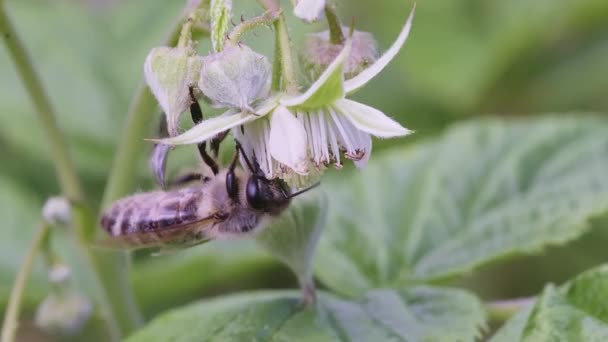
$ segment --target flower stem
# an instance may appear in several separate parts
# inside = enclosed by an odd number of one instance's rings
[[[121,333],[125,334],[133,330],[139,323],[139,315],[129,288],[127,276],[121,276],[126,264],[126,259],[115,253],[111,255],[97,253],[90,249],[90,243],[97,226],[95,219],[86,203],[86,199],[74,166],[69,155],[67,145],[55,119],[55,114],[40,80],[34,69],[32,62],[5,12],[4,6],[0,2],[0,33],[25,87],[34,105],[41,124],[47,135],[49,146],[59,182],[63,195],[71,201],[73,205],[72,209],[75,232],[76,251],[85,262],[88,267],[87,274],[91,279],[92,287],[91,292],[95,294],[97,303],[107,323],[108,334],[116,339],[120,339]]]
[[[338,45],[344,43],[345,38],[342,29],[340,21],[335,11],[334,7],[330,5],[325,5],[325,12],[329,28],[330,39],[330,43],[334,45]]]
[[[261,16],[257,16],[247,20],[243,21],[235,27],[233,29],[229,35],[229,39],[232,44],[238,44],[244,34],[259,27],[264,26],[268,26],[274,23],[278,18],[280,12],[274,11],[268,11]]]
[[[32,66],[32,62],[24,47],[19,39],[16,35],[16,32],[5,12],[4,5],[0,4],[0,30],[4,42],[27,91],[48,137],[50,152],[53,157],[54,164],[60,185],[66,197],[74,201],[81,201],[83,198],[83,192],[77,177],[74,166],[68,152],[68,148],[60,130],[55,120],[54,111],[37,75]]]
[[[42,223],[39,227],[26,253],[25,257],[17,275],[14,286],[13,286],[7,307],[2,328],[1,337],[0,342],[11,342],[15,341],[21,304],[26,285],[34,264],[35,258],[45,240],[50,232],[48,224]]]
[[[278,55],[275,55],[275,62],[278,58],[280,61],[280,74],[282,78],[282,86],[287,93],[293,93],[298,91],[297,74],[295,67],[294,60],[291,52],[290,39],[284,14],[281,12],[279,19],[274,23],[276,38]],[[272,73],[276,73],[275,69]]]
[[[517,298],[513,299],[503,300],[490,302],[485,304],[485,308],[488,315],[489,321],[499,322],[503,322],[508,320],[509,318],[528,305],[534,302],[536,298]]]

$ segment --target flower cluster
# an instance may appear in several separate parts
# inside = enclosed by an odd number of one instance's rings
[[[329,33],[314,34],[309,39],[307,45],[308,62],[316,67],[318,76],[305,92],[289,89],[270,89],[273,70],[268,59],[242,44],[227,45],[224,49],[205,57],[196,56],[190,48],[181,49],[159,48],[152,51],[145,62],[146,80],[167,116],[168,125],[171,137],[157,141],[169,145],[192,144],[200,143],[228,130],[239,140],[246,153],[257,161],[268,178],[280,177],[295,187],[303,187],[315,181],[330,164],[340,169],[344,159],[353,160],[358,168],[364,167],[369,159],[372,147],[371,136],[386,138],[406,135],[411,132],[377,109],[350,99],[349,95],[362,87],[387,66],[404,44],[410,31],[413,14],[413,9],[397,39],[385,53],[379,57],[371,34],[355,31],[340,44],[330,44]],[[180,135],[177,128],[178,116],[189,107],[188,88],[193,88],[214,106],[227,109],[222,115],[206,120]],[[311,1],[301,0],[296,2],[295,13],[307,20],[315,20],[324,8],[324,1]],[[317,15],[302,16],[303,12]]]

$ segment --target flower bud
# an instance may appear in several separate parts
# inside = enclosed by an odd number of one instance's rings
[[[224,107],[234,107],[244,110],[253,111],[251,105],[256,99],[265,98],[269,94],[272,68],[270,63],[266,57],[255,52],[245,45],[238,46],[228,46],[220,52],[205,57],[201,71],[198,86],[203,93],[217,105]]]
[[[320,33],[309,34],[306,39],[303,57],[307,68],[311,73],[311,75],[315,80],[339,54],[344,47],[344,43],[338,44],[332,44],[330,41],[330,35],[329,31],[318,32]],[[377,45],[371,33],[354,30],[352,37],[352,43],[350,52],[344,64],[344,73],[346,79],[352,78],[365,69],[378,58],[378,54]],[[350,28],[342,27],[343,32],[348,32]]]
[[[151,50],[146,59],[144,65],[144,74],[146,82],[167,117],[168,130],[171,136],[178,135],[178,127],[180,115],[189,108],[191,101],[189,94],[189,87],[195,86],[200,74],[202,63],[201,58],[196,56],[194,51],[189,48],[179,48],[159,47]]]
[[[45,298],[38,308],[35,317],[36,325],[42,329],[50,333],[64,335],[71,335],[76,333],[82,329],[92,314],[92,306],[90,302],[86,297],[73,293],[69,293],[64,295],[51,294]]]
[[[57,284],[59,285],[67,283],[71,275],[71,271],[68,265],[61,263],[57,263],[59,264],[52,265],[48,271],[48,277],[49,281],[53,284]]]
[[[71,207],[69,202],[63,197],[58,196],[49,198],[44,205],[42,211],[42,215],[45,221],[53,225],[58,226],[66,227],[70,225],[71,221]]]
[[[325,6],[326,0],[295,0],[294,14],[299,18],[310,22],[318,20],[322,13]]]

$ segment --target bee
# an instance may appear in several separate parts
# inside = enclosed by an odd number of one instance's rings
[[[168,191],[156,191],[137,194],[118,200],[102,215],[100,223],[110,236],[109,244],[132,248],[145,248],[152,247],[173,248],[189,247],[215,239],[241,236],[254,233],[262,228],[268,219],[280,215],[289,205],[292,198],[312,188],[293,193],[281,179],[267,179],[255,161],[251,163],[243,151],[241,146],[237,141],[237,150],[230,166],[226,169],[219,170],[210,178],[201,178],[192,185]],[[240,150],[249,170],[236,168]],[[190,181],[197,177],[187,176],[184,181]]]

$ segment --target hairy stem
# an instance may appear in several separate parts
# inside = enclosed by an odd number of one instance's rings
[[[325,12],[329,28],[330,38],[330,43],[336,45],[344,43],[345,38],[342,29],[340,21],[335,11],[334,7],[330,5],[325,5]]]
[[[275,28],[276,40],[279,54],[275,56],[275,62],[278,58],[280,62],[280,74],[282,78],[283,89],[288,93],[293,93],[298,91],[297,74],[293,57],[291,53],[290,39],[284,14],[281,12],[279,19],[274,23]]]
[[[235,27],[232,30],[229,35],[229,39],[232,44],[238,44],[244,34],[257,28],[264,26],[268,26],[274,23],[278,18],[280,12],[272,11],[268,11],[261,16],[257,16],[247,20],[243,21]]]
[[[73,203],[73,219],[75,231],[76,250],[87,264],[87,274],[91,280],[96,301],[107,324],[108,334],[118,340],[122,333],[126,334],[134,329],[139,323],[139,316],[129,289],[128,282],[121,281],[124,277],[120,277],[120,273],[125,264],[125,258],[115,255],[110,256],[96,253],[90,249],[90,243],[97,225],[90,209],[86,204],[86,200],[74,166],[70,158],[67,145],[56,122],[54,111],[30,58],[5,12],[5,8],[0,3],[0,33],[28,94],[34,105],[41,124],[47,135],[51,155],[63,195]]]
[[[20,268],[10,295],[3,323],[0,342],[11,342],[15,341],[16,334],[18,326],[18,322],[22,300],[26,285],[34,264],[35,258],[44,242],[49,234],[49,225],[43,222],[38,229],[26,253],[25,258]]]
[[[535,301],[535,298],[516,298],[514,299],[503,300],[490,302],[485,304],[486,311],[488,315],[489,321],[499,322],[503,322],[508,320],[509,318],[528,305],[529,305]]]

